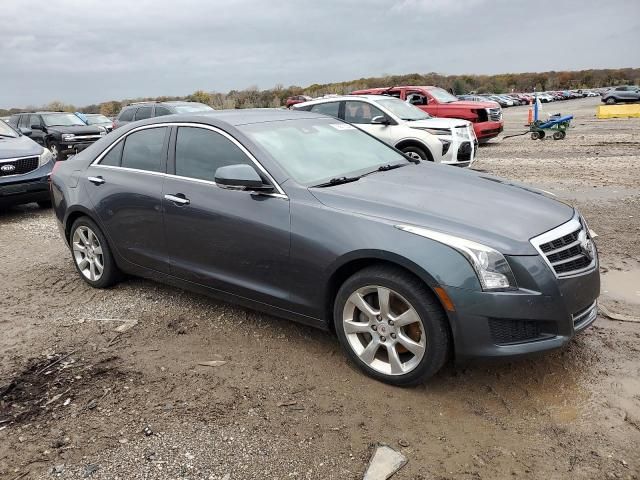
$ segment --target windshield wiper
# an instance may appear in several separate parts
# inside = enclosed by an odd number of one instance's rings
[[[358,180],[361,178],[360,176],[350,177],[343,176],[343,177],[332,178],[327,182],[315,185],[313,187],[323,188],[353,182]]]
[[[12,138],[16,138],[15,136],[7,134],[4,134],[0,133],[0,137]]]

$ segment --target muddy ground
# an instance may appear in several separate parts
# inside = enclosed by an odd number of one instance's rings
[[[403,452],[410,461],[393,479],[564,479],[639,478],[640,466],[640,324],[601,319],[563,350],[533,359],[499,364],[450,365],[427,385],[409,389],[393,388],[367,378],[348,364],[335,338],[323,332],[144,280],[131,279],[106,292],[89,288],[76,273],[49,211],[29,204],[0,214],[0,479],[73,478],[112,479],[361,479],[375,444],[384,442]],[[525,136],[495,141],[481,149],[474,168],[541,187],[577,205],[597,233],[604,281],[602,301],[611,310],[640,318],[640,120],[595,120],[596,99],[573,100],[544,108],[549,113],[573,113],[578,118],[565,141],[533,141]],[[525,106],[505,110],[506,134],[520,132],[527,115]],[[125,321],[138,321],[122,334],[113,330]],[[197,365],[213,359],[227,362],[217,367]]]

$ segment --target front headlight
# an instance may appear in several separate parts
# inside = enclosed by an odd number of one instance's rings
[[[457,250],[467,259],[475,271],[483,290],[487,291],[496,290],[510,290],[517,289],[517,284],[511,268],[503,255],[499,252],[492,248],[473,241],[411,225],[394,225],[398,229],[434,240]]]
[[[46,148],[45,147],[43,153],[39,155],[39,160],[38,167],[41,167],[45,165],[53,159],[53,156],[51,152]]]
[[[62,140],[65,141],[69,141],[74,139],[75,137],[75,135],[73,134],[63,134],[62,136]]]
[[[415,127],[411,127],[414,128],[419,129],[427,132],[434,135],[451,135],[451,130],[447,128],[435,128]]]

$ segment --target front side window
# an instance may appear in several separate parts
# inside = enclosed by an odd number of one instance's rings
[[[155,172],[159,172],[163,171],[162,164],[164,139],[167,127],[156,127],[142,130],[132,133],[125,139],[121,164],[122,167]]]
[[[152,111],[153,107],[149,106],[144,106],[146,107],[140,107],[137,111],[135,115],[135,120],[140,120],[150,118],[152,115]]]
[[[365,133],[353,126],[335,119],[316,118],[318,119],[292,120],[251,124],[238,127],[254,142],[266,150],[282,169],[300,184],[310,186],[319,184],[334,178],[357,175],[373,171],[383,165],[408,164],[407,158],[391,147]]]
[[[328,115],[333,117],[338,118],[339,114],[339,108],[340,102],[330,102],[328,103],[316,104],[311,107],[311,111],[315,113]]]
[[[163,106],[156,106],[155,115],[156,117],[159,116],[171,115],[172,113],[169,109]]]
[[[133,119],[134,114],[135,110],[134,108],[128,108],[124,110],[123,110],[118,118],[119,121],[132,121]]]
[[[226,137],[216,132],[206,129],[194,127],[179,127],[177,134],[175,152],[175,161],[176,175],[203,180],[214,181],[216,170],[223,166],[239,164],[246,164],[253,165],[253,163],[241,149]]]
[[[102,115],[96,115],[94,116],[89,116],[87,117],[87,121],[88,125],[92,125],[101,124],[111,123],[110,121],[106,116]]]
[[[345,104],[345,110],[344,114],[345,120],[350,123],[361,124],[371,124],[372,119],[379,116],[385,116],[383,112],[373,105],[359,101],[347,101]]]

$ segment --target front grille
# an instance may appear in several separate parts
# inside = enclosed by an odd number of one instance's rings
[[[582,220],[576,217],[567,223],[531,240],[532,244],[540,251],[547,263],[558,277],[567,276],[585,272],[595,266],[596,251],[588,232]]]
[[[472,152],[471,143],[469,142],[463,142],[460,146],[458,150],[457,156],[457,160],[461,162],[465,162],[473,160],[472,159]]]
[[[22,158],[6,161],[0,161],[0,177],[8,176],[13,175],[25,174],[30,172],[38,168],[39,161],[39,157],[35,156],[36,157],[30,157]],[[15,168],[12,169],[8,166],[12,166]],[[10,168],[2,168],[6,166]]]
[[[553,337],[557,334],[557,326],[553,322],[504,319],[489,319],[489,326],[492,339],[496,345],[502,345],[520,343],[535,341]]]
[[[502,115],[501,108],[489,108],[488,111],[488,117],[490,121],[499,121],[502,119]]]

